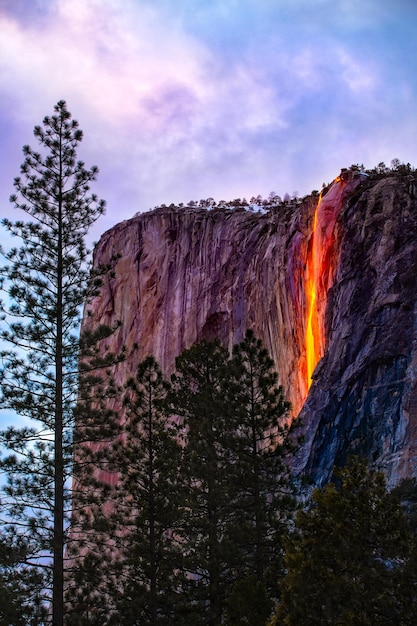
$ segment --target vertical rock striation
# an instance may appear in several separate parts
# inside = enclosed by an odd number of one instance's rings
[[[138,361],[150,353],[154,355],[167,375],[173,370],[176,355],[199,340],[219,338],[230,347],[242,339],[247,328],[253,328],[255,333],[263,339],[277,366],[281,381],[296,413],[300,409],[305,398],[305,388],[300,383],[298,364],[305,354],[303,320],[305,304],[302,285],[307,242],[316,201],[307,200],[302,208],[288,207],[281,212],[264,213],[235,209],[158,209],[117,225],[103,236],[95,250],[95,264],[108,263],[112,256],[118,256],[114,276],[104,285],[101,293],[89,306],[89,316],[85,317],[85,326],[121,321],[120,329],[109,340],[109,348],[116,351],[124,344],[129,350],[136,342],[140,347],[117,372],[118,382],[122,382],[135,371]]]
[[[368,186],[349,197],[336,225],[339,256],[333,286],[329,292],[325,318],[326,338],[325,352],[314,373],[314,381],[301,414],[306,439],[298,460],[298,468],[311,474],[317,484],[330,478],[334,463],[344,463],[348,454],[356,453],[367,457],[377,467],[383,469],[392,485],[405,476],[417,476],[416,438],[417,432],[417,205],[415,181],[409,178],[389,177]]]
[[[172,372],[177,354],[197,341],[219,337],[228,347],[241,340],[246,329],[251,327],[270,352],[295,416],[301,411],[305,442],[297,460],[296,470],[309,472],[317,483],[329,479],[334,462],[343,462],[350,452],[365,454],[394,481],[405,475],[417,474],[415,463],[415,438],[417,434],[417,303],[417,204],[413,180],[392,176],[376,182],[350,171],[342,173],[318,200],[317,196],[257,213],[239,208],[163,208],[136,216],[105,233],[95,249],[95,264],[106,263],[116,254],[118,258],[114,274],[104,286],[100,295],[89,304],[84,327],[120,321],[120,326],[107,345],[113,350],[138,343],[139,348],[115,373],[120,384],[135,372],[138,361],[149,354],[155,355],[166,375]],[[313,334],[319,360],[313,375],[313,383],[308,392],[307,333]],[[314,322],[308,332],[309,301],[307,282],[313,278],[315,291]],[[311,269],[311,256],[316,245],[315,270]]]

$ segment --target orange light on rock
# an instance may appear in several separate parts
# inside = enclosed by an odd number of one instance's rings
[[[346,185],[346,181],[339,175],[326,190],[321,193],[315,210],[313,226],[307,252],[305,276],[305,309],[306,313],[305,324],[305,361],[301,369],[304,377],[304,382],[307,392],[311,386],[313,373],[325,350],[325,314],[329,289],[332,287],[337,257],[336,222],[342,208]]]
[[[306,355],[307,377],[307,389],[310,388],[312,375],[320,357],[320,342],[317,306],[317,280],[319,268],[317,233],[317,227],[318,211],[320,203],[320,198],[319,203],[315,211],[311,243],[307,261],[306,284],[307,317],[305,343]]]

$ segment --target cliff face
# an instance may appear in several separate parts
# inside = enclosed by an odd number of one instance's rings
[[[301,318],[304,305],[300,275],[303,271],[304,262],[315,205],[314,201],[305,203],[302,211],[289,209],[284,213],[264,214],[241,210],[206,210],[200,209],[160,210],[140,215],[116,226],[102,237],[95,251],[95,264],[107,263],[113,255],[121,255],[115,267],[115,275],[91,304],[89,324],[121,322],[120,330],[111,338],[109,347],[115,351],[124,344],[130,349],[137,342],[140,348],[118,372],[119,382],[134,373],[138,361],[149,354],[155,355],[166,375],[173,371],[176,356],[185,348],[202,339],[220,338],[229,347],[243,339],[246,328],[252,328],[264,341],[280,371],[280,379],[297,413],[304,400],[307,389],[299,374],[299,363],[304,350],[304,330],[293,321]]]
[[[167,376],[173,369],[176,355],[196,341],[218,337],[229,347],[241,340],[246,329],[251,327],[270,352],[295,416],[301,411],[305,441],[297,460],[296,469],[309,471],[317,482],[328,479],[334,462],[342,461],[349,452],[364,453],[395,482],[400,476],[417,474],[414,445],[417,434],[417,201],[413,181],[395,176],[373,183],[349,171],[338,177],[323,196],[263,213],[234,209],[158,209],[119,224],[103,235],[95,251],[95,264],[107,263],[113,255],[119,255],[114,275],[89,306],[90,316],[85,317],[84,326],[121,321],[120,327],[109,341],[112,350],[138,343],[139,349],[116,372],[120,383],[135,372],[138,361],[150,353],[156,357]],[[314,369],[312,387],[309,379]]]
[[[307,470],[318,483],[329,479],[333,462],[343,462],[351,452],[366,456],[377,467],[384,470],[391,484],[395,484],[400,478],[417,474],[417,205],[415,181],[389,177],[348,198],[337,224],[337,243],[339,257],[333,285],[329,292],[325,316],[326,338],[325,352],[314,373],[314,381],[301,414],[306,439],[298,460],[298,468]]]

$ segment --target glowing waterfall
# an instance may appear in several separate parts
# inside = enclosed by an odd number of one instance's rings
[[[346,181],[339,175],[320,197],[315,212],[313,226],[307,254],[305,277],[305,299],[306,304],[305,333],[305,365],[303,369],[305,378],[306,390],[310,388],[312,381],[311,377],[318,362],[323,356],[325,345],[325,326],[324,322],[328,292],[332,285],[337,256],[337,245],[335,232],[336,222],[342,207],[346,189]]]
[[[320,357],[320,342],[317,305],[317,300],[319,260],[317,229],[318,213],[321,197],[315,211],[310,250],[307,261],[306,276],[306,286],[307,318],[305,342],[307,375],[307,389],[309,389],[313,372]]]

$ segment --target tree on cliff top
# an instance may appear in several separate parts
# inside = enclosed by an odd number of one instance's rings
[[[80,309],[86,299],[91,281],[85,237],[90,227],[104,211],[105,203],[94,195],[89,195],[90,183],[96,179],[98,168],[86,169],[83,162],[76,161],[77,147],[82,139],[82,132],[68,110],[65,101],[58,101],[53,116],[43,119],[43,127],[36,126],[33,133],[41,146],[42,154],[24,145],[25,159],[21,167],[21,175],[14,182],[16,193],[11,196],[11,202],[30,217],[28,221],[3,219],[2,224],[11,235],[21,240],[21,246],[2,253],[8,263],[1,270],[1,288],[8,295],[1,307],[4,324],[0,332],[1,341],[11,348],[1,350],[0,389],[0,407],[21,418],[30,418],[30,425],[19,427],[11,426],[0,433],[0,444],[10,452],[1,461],[1,470],[7,474],[7,483],[2,490],[3,523],[16,533],[30,531],[36,546],[28,562],[35,567],[42,565],[52,586],[52,621],[55,626],[63,625],[65,520],[68,509],[70,493],[67,484],[72,462],[72,430],[75,404],[77,400]]]
[[[416,624],[415,594],[416,575],[410,573],[413,539],[398,500],[387,491],[382,473],[371,474],[361,459],[352,458],[347,467],[335,473],[339,484],[332,483],[314,492],[311,508],[298,513],[295,533],[287,539],[285,560],[288,572],[281,584],[281,599],[271,625],[309,625],[342,624],[348,626],[375,624]]]

